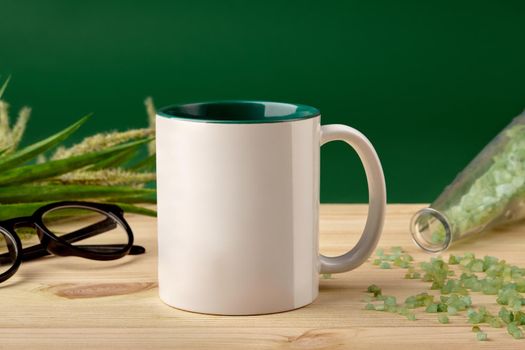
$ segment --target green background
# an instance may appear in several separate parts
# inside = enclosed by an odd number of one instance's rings
[[[43,1],[1,0],[0,5],[0,74],[14,76],[5,97],[15,110],[26,104],[34,107],[26,143],[63,128],[87,112],[95,112],[95,117],[77,134],[77,138],[102,130],[141,127],[147,125],[142,99],[152,95],[157,106],[193,101],[223,99],[260,99],[303,103],[318,107],[323,113],[322,123],[345,123],[359,129],[371,139],[382,161],[387,181],[389,202],[431,202],[477,152],[525,106],[525,1],[272,1]],[[367,202],[366,180],[356,155],[339,142],[322,147],[322,202]]]

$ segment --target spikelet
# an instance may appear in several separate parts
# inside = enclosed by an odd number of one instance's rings
[[[0,150],[10,146],[11,142],[9,124],[9,118],[8,114],[9,110],[9,104],[4,101],[0,100]]]
[[[29,119],[31,114],[31,108],[24,106],[19,112],[18,118],[15,124],[12,129],[11,133],[12,139],[12,148],[15,149],[17,148],[21,140],[26,128]]]
[[[39,154],[36,159],[36,164],[42,164],[46,162],[47,160],[46,156],[43,154]]]
[[[126,171],[120,168],[112,168],[110,169],[106,169],[94,171],[77,171],[65,174],[56,178],[57,181],[66,184],[100,185],[106,185],[110,186],[121,185],[141,185],[146,182],[153,181],[156,179],[155,173]]]
[[[137,129],[121,132],[100,133],[86,138],[81,142],[69,148],[60,147],[55,152],[51,158],[51,160],[55,160],[67,158],[73,156],[81,155],[86,153],[99,151],[125,142],[154,135],[154,130],[147,128],[142,129]]]
[[[31,109],[27,107],[23,107],[19,112],[18,118],[13,128],[10,127],[9,108],[9,104],[4,101],[0,100],[0,150],[6,150],[5,153],[10,153],[14,151],[18,145],[22,137],[26,127],[31,111]]]

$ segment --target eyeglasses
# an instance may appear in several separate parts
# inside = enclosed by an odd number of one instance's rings
[[[124,218],[122,209],[117,205],[70,201],[65,201],[46,205],[36,210],[32,216],[15,218],[0,222],[0,282],[4,282],[16,273],[22,261],[28,261],[52,254],[60,256],[76,256],[93,260],[112,260],[120,258],[128,254],[133,255],[146,253],[144,247],[133,245],[133,232]],[[22,236],[23,240],[36,240],[37,244],[22,249],[22,241],[18,236]]]

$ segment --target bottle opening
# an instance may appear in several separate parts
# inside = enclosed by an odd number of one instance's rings
[[[430,208],[425,208],[418,211],[412,218],[410,226],[413,240],[417,246],[430,253],[438,253],[447,249],[451,241],[451,228],[449,223],[445,216],[437,210]]]

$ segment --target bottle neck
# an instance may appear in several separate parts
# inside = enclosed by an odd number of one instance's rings
[[[432,208],[424,208],[415,213],[411,220],[410,227],[413,240],[418,246],[427,252],[432,253],[438,253],[447,249],[451,243],[452,237],[452,233],[451,226],[445,215],[438,211]]]

